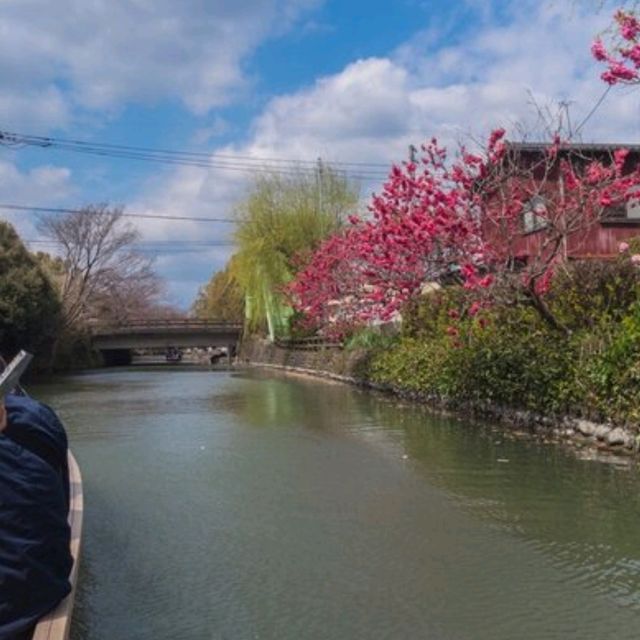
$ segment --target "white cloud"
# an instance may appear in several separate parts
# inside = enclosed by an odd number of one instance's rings
[[[193,141],[196,145],[203,145],[208,143],[218,137],[229,132],[230,126],[228,122],[220,116],[216,114],[210,126],[201,128],[196,131],[192,137]]]
[[[0,120],[3,128],[8,128],[7,124],[19,131],[45,131],[52,127],[63,127],[69,124],[71,117],[69,105],[61,91],[54,85],[42,87],[12,87],[9,83],[0,93]]]
[[[70,169],[46,165],[36,167],[27,171],[23,172],[10,162],[6,161],[0,161],[0,200],[4,203],[23,202],[27,201],[31,204],[36,205],[58,201],[71,193],[72,187],[70,183],[71,173]]]
[[[591,59],[589,48],[592,37],[606,26],[610,15],[566,5],[522,2],[512,6],[507,20],[479,24],[477,30],[457,43],[439,46],[431,33],[418,35],[389,56],[356,60],[336,74],[315,80],[311,85],[296,92],[273,98],[254,121],[247,140],[217,151],[255,157],[279,157],[311,160],[318,157],[330,160],[389,163],[406,158],[408,144],[421,142],[434,135],[449,144],[473,135],[480,138],[496,126],[534,125],[535,117],[530,106],[531,94],[542,105],[559,100],[570,101],[574,125],[587,115],[604,90],[598,66]],[[227,216],[244,183],[242,175],[191,168],[173,173],[161,186],[150,186],[144,199],[150,210],[168,209],[182,213]],[[638,142],[640,138],[640,92],[614,90],[583,131],[583,140]],[[178,233],[187,233],[189,237],[214,236],[219,230],[187,225],[153,225],[148,226],[145,232],[156,237],[174,237]],[[219,267],[230,252],[218,251],[211,267]],[[376,185],[367,181],[365,193]]]
[[[174,254],[159,253],[155,260],[156,271],[167,280],[169,297],[172,303],[187,307],[195,298],[197,291],[209,278],[214,271],[223,267],[233,250],[229,245],[235,228],[233,224],[181,220],[137,219],[136,224],[145,242],[166,241],[194,241],[221,244],[217,246],[204,246],[186,245],[187,251],[178,246]],[[242,195],[247,183],[245,175],[232,172],[221,172],[195,167],[185,167],[156,177],[146,185],[145,193],[127,209],[137,213],[212,218],[232,218],[232,208]]]
[[[447,142],[472,134],[483,135],[496,126],[512,127],[517,123],[533,123],[535,119],[531,104],[531,95],[543,106],[558,100],[569,101],[574,123],[580,122],[592,108],[606,87],[598,80],[599,70],[588,52],[591,39],[607,22],[609,16],[590,12],[582,14],[575,8],[543,4],[536,6],[523,4],[507,25],[486,27],[458,44],[434,50],[432,36],[418,36],[386,58],[372,58],[356,61],[335,75],[317,80],[314,85],[294,94],[275,98],[255,121],[252,139],[241,151],[261,155],[282,155],[305,158],[322,156],[351,160],[390,161],[405,157],[407,146],[435,135]],[[584,130],[584,139],[613,140],[638,140],[639,129],[638,93],[616,92],[615,97],[610,96]]]
[[[232,208],[246,185],[245,176],[223,173],[196,167],[181,167],[177,171],[157,177],[148,183],[146,193],[126,208],[137,213],[160,215],[174,215],[189,218],[232,218]],[[234,226],[227,223],[205,223],[187,220],[168,220],[150,219],[138,221],[137,225],[146,241],[167,240],[229,241]]]
[[[382,143],[396,137],[406,129],[405,115],[411,110],[407,71],[387,59],[370,58],[352,63],[339,74],[319,79],[312,88],[298,93],[273,99],[254,125],[254,137],[250,147],[252,153],[260,155],[261,150],[292,153],[297,150],[299,158],[308,158],[317,152],[325,150],[334,154],[335,145],[346,141],[352,149],[350,155],[358,153],[359,140],[376,138]]]
[[[0,164],[0,204],[19,204],[27,202],[33,206],[51,206],[51,203],[59,202],[73,194],[74,190],[71,179],[71,173],[69,169],[45,165],[36,167],[27,171],[20,171],[15,165],[8,161],[2,160]],[[31,212],[0,209],[0,219],[8,221],[13,224],[23,239],[37,239],[39,235],[35,227],[37,216]]]
[[[220,269],[225,263],[228,258],[228,250],[219,248],[193,250],[170,254],[159,254],[155,260],[154,267],[158,273],[166,278],[168,284],[167,301],[172,304],[187,309],[193,302],[200,287],[206,283],[214,271]]]
[[[211,108],[228,102],[231,96],[245,86],[244,61],[265,39],[288,29],[304,11],[313,8],[320,0],[183,0],[179,3],[172,0],[59,0],[52,4],[38,0],[4,0],[0,5],[0,56],[3,61],[0,78],[4,100],[0,100],[0,119],[9,124],[28,122],[11,103],[31,94],[35,105],[41,101],[49,112],[49,121],[41,117],[30,121],[55,126],[64,125],[68,116],[57,103],[61,93],[72,99],[73,104],[99,110],[119,108],[126,102],[152,103],[162,99],[180,100],[196,113],[205,113]]]

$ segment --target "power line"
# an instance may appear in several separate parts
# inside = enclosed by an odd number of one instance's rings
[[[169,247],[159,248],[151,248],[147,247],[137,248],[137,252],[141,253],[154,255],[161,254],[193,253],[206,253],[212,249],[217,248],[224,247],[224,248],[233,246],[230,243],[225,245],[220,245],[205,247],[183,247],[173,248]]]
[[[202,167],[207,168],[254,173],[315,174],[318,170],[318,161],[302,160],[293,160],[281,158],[263,158],[238,154],[238,155],[185,151],[104,143],[94,143],[78,140],[38,136],[5,131],[0,131],[0,144],[13,147],[29,146],[43,148],[54,148],[67,151],[105,157],[129,159],[173,165]],[[357,179],[380,179],[387,176],[388,165],[377,163],[333,161],[326,164],[346,176]]]
[[[169,215],[152,214],[130,213],[123,212],[121,216],[132,218],[171,220],[201,222],[210,222],[236,224],[236,220],[228,218],[202,217]],[[56,214],[79,213],[83,211],[82,209],[67,208],[61,207],[48,207],[0,203],[0,210],[16,211],[38,213],[52,213]]]
[[[136,241],[132,243],[132,246],[148,247],[153,248],[158,246],[162,247],[165,246],[172,247],[195,246],[204,248],[222,246],[232,246],[235,242],[228,240],[213,240],[209,241],[187,240],[167,240],[165,241]],[[24,239],[24,242],[36,244],[64,244],[60,241],[51,239]]]
[[[107,149],[157,153],[189,157],[217,158],[258,162],[268,162],[317,166],[317,160],[305,160],[285,158],[265,157],[260,157],[238,154],[229,154],[189,151],[117,144],[96,142],[96,143],[81,140],[39,136],[31,134],[23,134],[14,132],[0,131],[0,141],[6,141],[13,144],[32,144],[45,147],[60,145],[70,145],[82,147],[98,147]],[[353,166],[372,167],[388,169],[388,164],[367,162],[335,161],[325,161],[332,166]]]
[[[586,116],[575,129],[574,135],[578,135],[581,130],[590,119],[597,111],[600,107],[608,95],[613,85],[608,85],[598,100],[594,105],[590,111]]]
[[[293,164],[289,166],[270,166],[266,163],[254,164],[245,161],[239,162],[225,161],[176,159],[169,156],[124,151],[120,152],[113,152],[101,149],[66,149],[74,152],[89,155],[112,158],[128,159],[177,166],[186,166],[254,174],[258,173],[265,174],[271,174],[275,173],[293,176],[300,175],[315,175],[316,169],[308,167],[297,167]],[[388,174],[381,172],[355,172],[347,170],[340,170],[337,172],[352,179],[367,180],[375,180],[384,178]]]
[[[152,248],[158,246],[179,246],[199,246],[204,248],[212,246],[228,246],[234,244],[232,241],[219,240],[217,241],[140,241],[131,243],[132,246],[150,247]],[[65,244],[61,241],[44,239],[24,239],[25,242],[40,244]]]
[[[192,254],[196,253],[205,254],[215,248],[226,248],[234,246],[230,244],[224,244],[204,246],[196,246],[192,247],[188,246],[174,247],[167,246],[163,247],[151,247],[132,245],[135,249],[137,253],[146,255],[177,254]],[[38,241],[24,241],[28,246],[34,250],[37,248],[44,251],[54,250],[61,246],[61,243]]]

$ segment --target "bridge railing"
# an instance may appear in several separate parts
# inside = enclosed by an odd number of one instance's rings
[[[175,319],[156,319],[132,318],[118,323],[103,323],[96,322],[92,323],[92,332],[95,335],[133,332],[141,330],[185,330],[212,329],[234,331],[242,331],[243,325],[239,323],[222,320],[202,320],[185,318]]]

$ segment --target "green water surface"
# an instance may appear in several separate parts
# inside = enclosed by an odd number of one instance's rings
[[[86,509],[81,572],[72,639],[121,640],[194,639],[262,640],[415,639],[453,640],[636,639],[640,637],[640,480],[636,469],[580,459],[558,446],[506,438],[500,431],[430,415],[427,411],[337,384],[262,374],[233,374],[188,368],[158,367],[94,372],[63,378],[31,390],[54,407],[65,421],[84,479]]]

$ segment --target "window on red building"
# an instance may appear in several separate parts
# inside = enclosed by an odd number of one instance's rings
[[[522,217],[523,229],[525,233],[529,233],[537,231],[546,227],[547,225],[546,211],[547,211],[544,199],[540,196],[534,196],[523,206]]]

